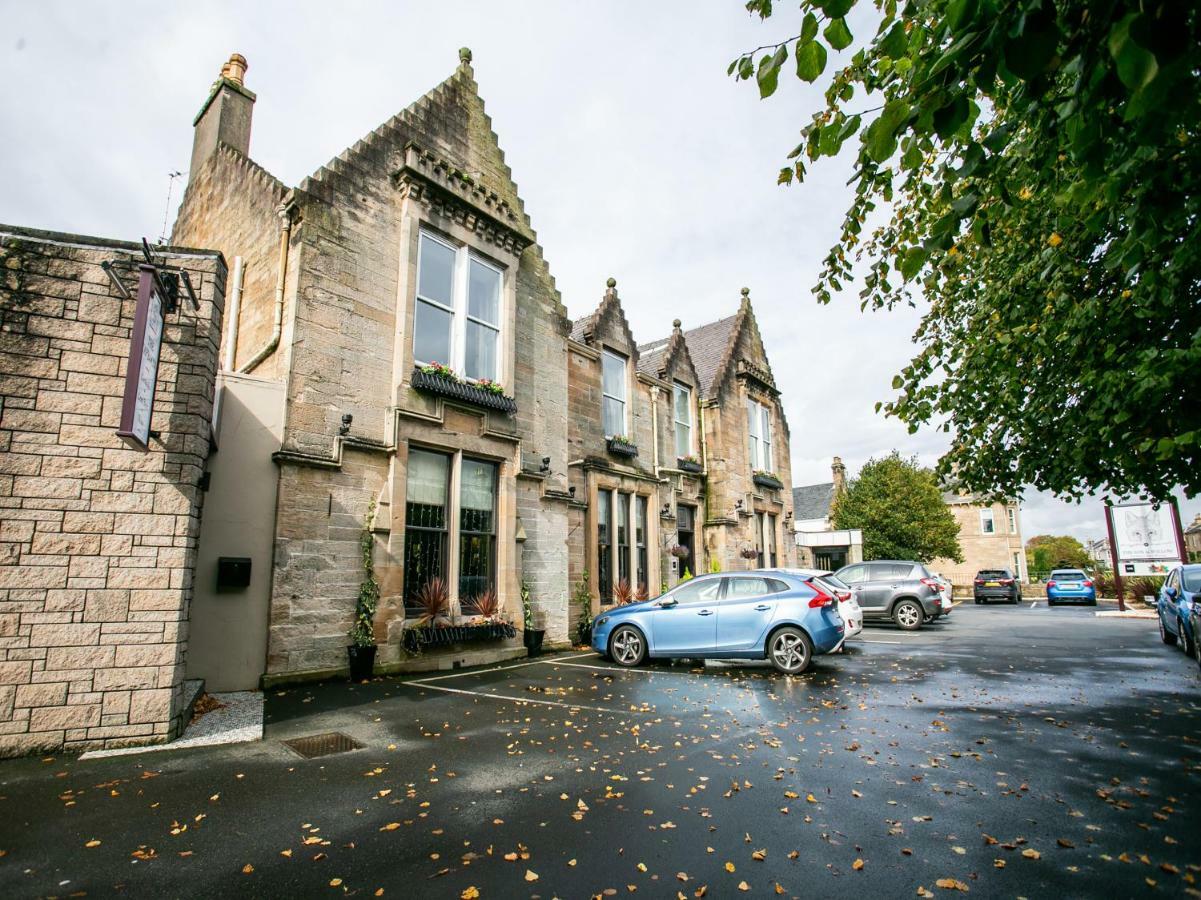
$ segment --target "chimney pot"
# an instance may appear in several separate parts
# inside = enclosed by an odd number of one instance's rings
[[[839,456],[834,456],[832,462],[832,478],[835,492],[841,491],[845,486],[845,475],[846,469]]]
[[[244,78],[248,65],[247,60],[241,54],[233,53],[223,67],[221,73],[222,77],[226,78],[231,81],[240,86],[244,86]]]

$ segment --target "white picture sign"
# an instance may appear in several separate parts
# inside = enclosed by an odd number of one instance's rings
[[[120,425],[117,434],[127,443],[139,449],[146,449],[148,445],[163,332],[163,303],[155,288],[153,270],[147,266],[142,266],[134,325],[131,334],[130,351]]]
[[[1111,512],[1117,559],[1121,562],[1179,562],[1179,553],[1170,504],[1133,503],[1111,506]]]

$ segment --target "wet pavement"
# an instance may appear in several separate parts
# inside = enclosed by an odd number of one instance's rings
[[[563,654],[472,672],[287,689],[268,694],[264,742],[81,761],[70,757],[0,761],[0,896],[58,895],[519,897],[662,896],[953,896],[964,891],[989,897],[1181,895],[1201,872],[1201,671],[1177,649],[1161,646],[1152,621],[1095,618],[1092,609],[960,605],[949,619],[912,634],[870,625],[846,655],[821,658],[806,676],[783,678],[761,664],[662,663],[621,671],[590,653]],[[331,731],[346,733],[364,748],[306,760],[280,742]]]

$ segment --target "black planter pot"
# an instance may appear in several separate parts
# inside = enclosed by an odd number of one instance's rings
[[[347,649],[351,681],[359,682],[372,677],[377,649],[377,645],[362,646],[356,645],[349,645]]]
[[[638,453],[638,449],[635,445],[623,441],[619,441],[613,438],[609,438],[606,443],[606,447],[609,453],[618,456],[632,457],[637,457]]]
[[[515,401],[509,397],[489,391],[471,384],[460,382],[445,376],[429,374],[416,369],[412,378],[412,386],[421,391],[480,407],[495,409],[512,416],[517,410]]]
[[[692,473],[700,473],[703,471],[703,467],[700,463],[688,460],[678,459],[677,464],[677,468],[682,471]]]
[[[777,490],[782,487],[782,482],[773,476],[761,474],[752,475],[754,484],[765,488]]]
[[[404,629],[402,641],[405,649],[410,652],[419,652],[424,649],[448,646],[465,643],[505,639],[515,637],[516,631],[513,625],[502,622],[468,625],[433,626]]]
[[[528,651],[530,656],[538,656],[542,651],[542,646],[545,633],[545,629],[531,629],[524,630],[523,636],[524,644]]]
[[[579,643],[590,646],[593,627],[591,623],[580,622],[577,627],[577,632]]]

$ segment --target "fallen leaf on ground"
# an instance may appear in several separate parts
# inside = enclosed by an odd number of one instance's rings
[[[952,878],[944,878],[936,880],[936,886],[943,889],[950,890],[956,890],[965,893],[969,891],[969,887],[964,883]]]
[[[865,864],[862,858],[856,858],[851,867],[856,871],[862,870]]]
[[[527,882],[533,882],[539,880],[539,875],[531,870],[527,870],[524,877]]]

